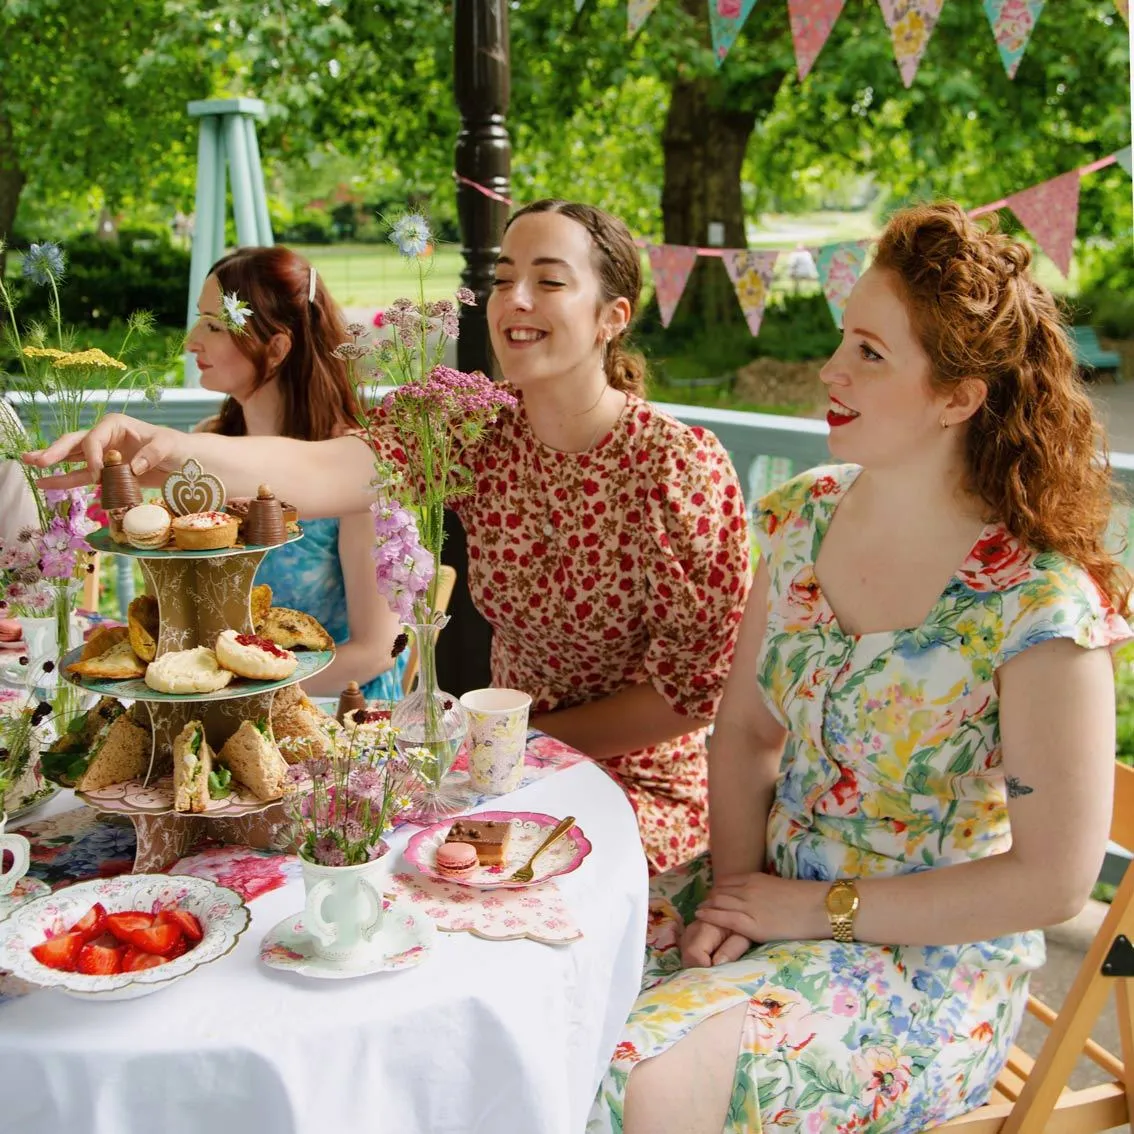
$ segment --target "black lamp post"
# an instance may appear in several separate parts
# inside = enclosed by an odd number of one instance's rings
[[[505,122],[510,90],[510,65],[507,0],[454,0],[454,89],[461,120],[454,157],[457,175],[506,197],[509,191],[511,149]],[[461,307],[457,359],[459,369],[492,372],[493,365],[484,305],[488,297],[508,207],[458,180],[457,196],[464,263],[461,282],[476,294],[478,307]],[[449,608],[453,620],[438,640],[438,679],[441,687],[456,694],[490,684],[489,657],[492,630],[473,605],[467,586],[467,550],[464,532],[455,514],[446,512],[443,560],[457,568],[458,580]]]

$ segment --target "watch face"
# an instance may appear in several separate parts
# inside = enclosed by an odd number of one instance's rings
[[[832,890],[827,897],[827,907],[830,913],[835,916],[845,916],[853,913],[857,905],[857,893],[850,887],[840,887]]]

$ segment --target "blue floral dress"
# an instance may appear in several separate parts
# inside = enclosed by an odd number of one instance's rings
[[[1104,647],[1132,636],[1086,573],[1057,554],[1029,550],[998,523],[987,526],[921,626],[910,630],[853,635],[843,632],[818,583],[813,564],[835,508],[860,471],[856,466],[831,466],[804,473],[761,501],[757,515],[770,579],[767,626],[758,665],[760,691],[788,734],[767,827],[767,869],[783,877],[822,880],[893,875],[952,865],[1002,852],[1011,843],[994,672],[1019,652],[1052,638],[1068,638],[1085,648]],[[726,1132],[920,1132],[984,1102],[1014,1040],[1026,1002],[1029,973],[1044,962],[1043,935],[1039,930],[960,946],[899,947],[825,940],[760,945],[736,962],[709,969],[681,969],[679,937],[712,883],[706,857],[654,879],[644,986],[596,1099],[587,1134],[620,1132],[626,1080],[636,1062],[660,1054],[704,1019],[747,1001]]]
[[[332,518],[302,521],[304,539],[271,550],[261,562],[254,582],[270,584],[274,605],[301,610],[317,619],[340,646],[349,638],[345,584],[338,552],[339,520]],[[409,652],[404,650],[392,667],[362,687],[367,699],[397,700],[402,696],[401,683]]]

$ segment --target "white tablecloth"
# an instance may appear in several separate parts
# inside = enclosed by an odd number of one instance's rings
[[[300,880],[249,902],[253,921],[233,952],[161,992],[134,1001],[95,1003],[46,990],[0,1006],[0,1130],[5,1134],[480,1134],[583,1134],[587,1112],[640,984],[647,905],[647,873],[632,810],[618,787],[593,765],[580,763],[485,806],[575,815],[595,847],[578,871],[557,881],[584,937],[570,945],[486,941],[464,933],[439,933],[431,955],[416,969],[342,981],[315,980],[266,968],[258,959],[259,940],[282,918],[303,908]],[[390,840],[399,857],[413,827]]]

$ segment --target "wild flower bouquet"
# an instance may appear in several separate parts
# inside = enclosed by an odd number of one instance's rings
[[[379,857],[386,851],[383,837],[409,809],[418,776],[430,753],[422,748],[398,749],[396,732],[385,713],[362,713],[363,721],[334,727],[327,733],[329,755],[305,760],[290,767],[289,779],[296,789],[288,798],[292,831],[300,856],[308,861],[327,866],[357,865]]]
[[[7,810],[7,800],[10,794],[20,805],[30,803],[40,794],[50,790],[39,772],[37,759],[48,738],[45,734],[45,723],[51,716],[52,706],[46,701],[32,702],[13,690],[0,690],[0,816]]]

